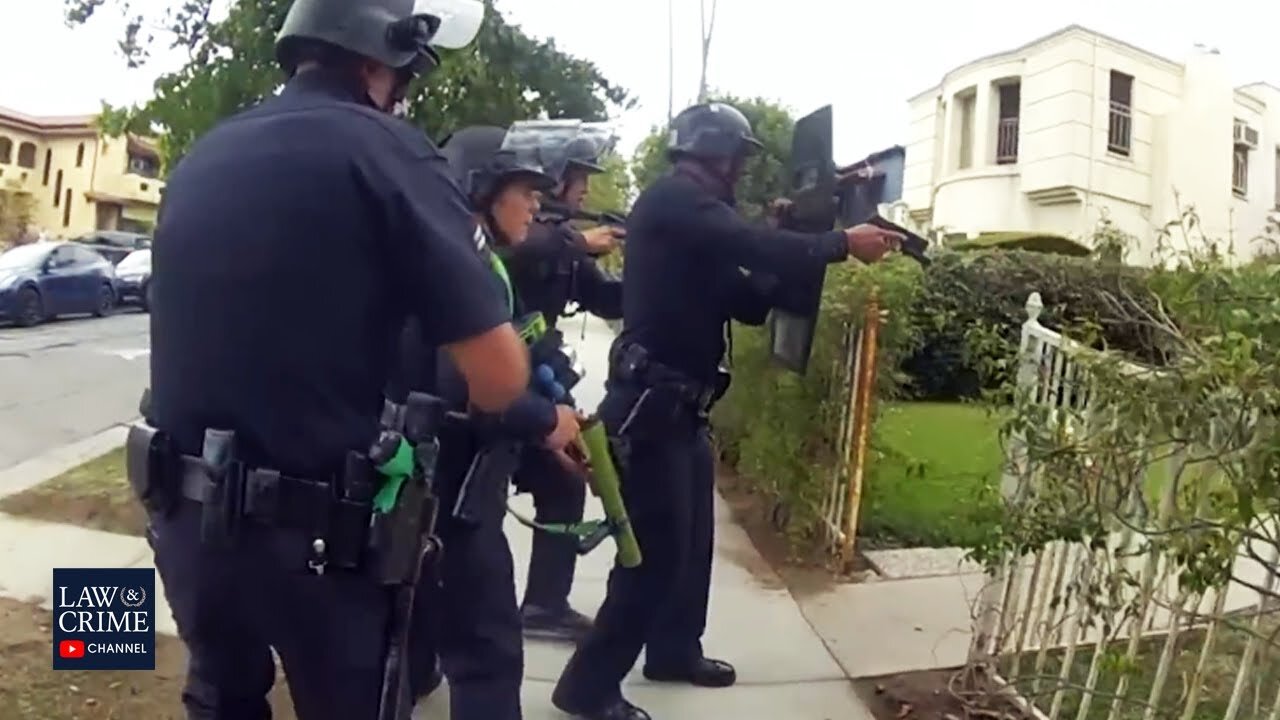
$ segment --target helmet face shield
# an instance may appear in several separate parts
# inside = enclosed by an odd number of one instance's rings
[[[577,167],[591,174],[603,172],[603,168],[599,165],[599,158],[613,147],[617,137],[606,123],[589,122],[573,119],[552,120],[530,120],[513,123],[504,139],[503,147],[516,150],[523,153],[532,153],[536,160],[557,183],[564,182],[566,171],[571,167]]]
[[[485,8],[481,0],[416,0],[414,7],[414,16],[434,18],[434,26],[431,31],[430,46],[447,49],[460,49],[472,43],[478,34],[484,18]]]

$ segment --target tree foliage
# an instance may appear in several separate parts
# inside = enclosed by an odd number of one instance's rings
[[[760,216],[769,202],[788,193],[788,170],[795,119],[787,108],[762,98],[744,99],[726,95],[712,95],[708,101],[728,103],[739,109],[749,120],[756,136],[764,144],[764,149],[749,161],[737,189],[738,202],[745,215],[753,217]],[[637,188],[642,189],[650,184],[670,166],[666,157],[667,129],[655,127],[639,145],[633,159],[632,172]]]
[[[28,231],[34,210],[34,200],[31,194],[0,188],[0,251],[8,244],[20,241]]]
[[[137,108],[103,108],[100,124],[108,132],[162,130],[161,150],[169,167],[182,156],[194,141],[219,121],[271,95],[284,82],[274,58],[274,40],[291,0],[234,0],[224,20],[210,21],[211,0],[178,0],[159,19],[135,13],[127,0],[66,0],[66,21],[73,26],[88,22],[108,4],[126,17],[128,27],[118,46],[130,68],[147,63],[151,48],[160,43],[186,50],[190,59],[179,69],[158,78],[154,98]],[[470,124],[504,124],[540,116],[605,120],[611,112],[631,106],[626,91],[608,81],[592,62],[565,54],[553,42],[534,39],[500,15],[494,0],[486,0],[487,16],[475,43],[464,49],[442,51],[442,67],[416,84],[409,94],[409,117],[433,137]]]

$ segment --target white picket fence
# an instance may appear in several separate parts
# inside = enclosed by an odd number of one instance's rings
[[[1042,720],[1153,720],[1158,717],[1182,720],[1234,720],[1244,717],[1272,720],[1280,719],[1280,699],[1275,638],[1262,636],[1266,629],[1280,627],[1273,619],[1280,541],[1254,543],[1238,552],[1230,582],[1198,592],[1178,581],[1182,565],[1172,554],[1153,551],[1150,540],[1183,530],[1170,525],[1172,517],[1184,517],[1189,502],[1199,508],[1213,479],[1201,476],[1191,481],[1168,481],[1152,490],[1159,498],[1157,502],[1137,491],[1116,499],[1103,519],[1108,537],[1080,542],[1056,541],[1026,556],[1006,556],[1000,570],[993,573],[978,599],[970,659],[1020,699],[1019,704]],[[1049,408],[1049,416],[1067,432],[1085,432],[1090,422],[1106,422],[1105,411],[1092,406],[1090,379],[1077,359],[1091,351],[1040,324],[1041,296],[1033,292],[1026,305],[1017,382],[1020,391]],[[1087,483],[1090,479],[1047,477],[1028,461],[1025,446],[1012,439],[1002,489],[1008,503],[1027,503],[1050,483]],[[1156,477],[1186,478],[1189,460],[1184,452],[1151,461]],[[1133,392],[1141,392],[1142,379],[1155,371],[1127,364],[1122,373],[1133,378]],[[1257,534],[1277,539],[1273,521]]]

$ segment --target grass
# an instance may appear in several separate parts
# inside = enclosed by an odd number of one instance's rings
[[[864,491],[861,535],[886,544],[914,546],[956,546],[970,541],[985,531],[998,507],[998,489],[1003,459],[999,436],[1000,419],[985,407],[966,403],[886,403],[875,426],[873,461]]]
[[[1116,720],[1141,720],[1147,708],[1165,641],[1163,636],[1143,640],[1133,664],[1122,662],[1128,641],[1113,642],[1104,654],[1098,681],[1084,720],[1106,720],[1120,677],[1127,676],[1128,680]],[[1223,625],[1219,629],[1199,682],[1199,699],[1192,720],[1217,720],[1224,718],[1250,635],[1247,631]],[[1031,697],[1035,653],[1024,654],[1015,686],[1046,712],[1058,687],[1064,688],[1061,718],[1075,720],[1085,694],[1080,690],[1085,684],[1094,652],[1094,646],[1081,646],[1073,659],[1066,682],[1060,684],[1057,679],[1064,657],[1062,651],[1055,650],[1048,653],[1037,692]],[[1264,638],[1258,645],[1251,671],[1247,678],[1238,718],[1265,718],[1276,700],[1280,679],[1280,648],[1274,639],[1280,628],[1280,618],[1274,610],[1263,616],[1258,631]],[[1154,703],[1157,718],[1180,718],[1185,708],[1189,684],[1196,671],[1206,631],[1197,629],[1180,632],[1162,691]],[[1234,622],[1247,626],[1248,619],[1237,617]]]
[[[187,653],[178,638],[158,635],[156,639],[156,669],[152,671],[55,671],[51,669],[51,614],[33,604],[0,598],[0,702],[0,718],[7,720],[179,720],[186,717],[180,699],[186,671]],[[286,685],[281,677],[277,681],[270,696],[274,717],[280,720],[295,720]]]
[[[145,535],[146,514],[133,495],[125,475],[124,448],[118,448],[25,491],[0,499],[0,512],[36,519],[73,525],[109,532],[138,536]]]

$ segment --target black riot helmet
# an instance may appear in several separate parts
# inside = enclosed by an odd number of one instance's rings
[[[579,137],[569,142],[563,150],[564,161],[553,175],[559,184],[566,180],[565,174],[571,169],[577,169],[589,174],[599,174],[604,172],[604,168],[600,164],[598,143],[594,142],[589,138]]]
[[[491,126],[470,126],[459,130],[444,139],[441,144],[441,150],[461,188],[476,212],[486,213],[499,192],[509,183],[520,180],[531,181],[538,190],[547,191],[554,187],[555,181],[546,171],[535,155],[505,143],[508,132],[502,128]]]
[[[714,102],[695,105],[682,111],[672,120],[669,131],[668,157],[673,160],[683,156],[703,160],[734,160],[750,155],[764,146],[754,136],[749,120],[737,109],[727,104]]]
[[[321,42],[373,60],[410,75],[419,74],[438,65],[440,58],[433,47],[463,47],[474,38],[483,15],[483,5],[474,0],[356,0],[293,0],[276,40],[276,57],[287,75],[293,75],[300,61],[300,51],[309,42]]]

